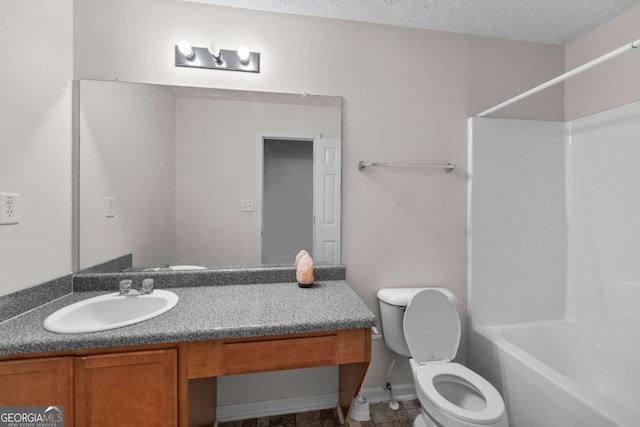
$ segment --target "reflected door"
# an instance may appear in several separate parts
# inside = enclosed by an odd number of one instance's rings
[[[286,140],[264,139],[262,234],[262,264],[291,264],[299,250],[305,249],[313,256],[313,140]]]
[[[339,264],[341,257],[340,249],[341,223],[341,140],[336,138],[317,138],[314,142],[314,243],[313,256],[315,263]]]

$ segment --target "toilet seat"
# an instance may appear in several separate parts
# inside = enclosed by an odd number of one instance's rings
[[[412,358],[419,362],[451,360],[455,357],[458,349],[461,333],[461,323],[455,305],[449,302],[456,297],[449,291],[438,288],[423,289],[414,296],[406,307],[404,316],[403,329],[405,339]]]
[[[414,366],[417,387],[419,392],[438,408],[453,417],[469,423],[480,424],[493,424],[504,416],[505,408],[502,398],[496,389],[484,378],[462,365],[455,363],[442,363],[438,362],[419,365],[415,362],[417,366]],[[449,381],[462,383],[475,389],[484,399],[486,406],[479,410],[469,410],[452,403],[438,392],[433,381],[440,376],[450,377]]]

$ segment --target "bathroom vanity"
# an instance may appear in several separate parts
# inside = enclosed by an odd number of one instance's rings
[[[215,423],[217,376],[331,365],[339,365],[339,389],[338,410],[340,417],[346,417],[352,401],[359,389],[370,361],[371,347],[371,329],[376,318],[344,280],[316,282],[313,288],[301,289],[294,283],[247,284],[172,288],[181,300],[172,310],[156,318],[120,329],[86,334],[54,334],[43,329],[42,322],[49,314],[73,302],[97,295],[97,292],[77,292],[0,324],[0,403],[4,405],[64,405],[66,426],[156,425],[161,426],[211,426]]]

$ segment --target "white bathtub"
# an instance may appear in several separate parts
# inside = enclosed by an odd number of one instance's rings
[[[631,353],[627,347],[610,343],[590,333],[567,321],[559,320],[516,325],[478,328],[469,335],[471,341],[469,360],[471,367],[492,382],[504,395],[511,427],[573,427],[640,426],[640,355]]]

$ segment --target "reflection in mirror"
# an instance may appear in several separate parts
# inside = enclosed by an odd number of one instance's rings
[[[291,264],[300,249],[310,251],[317,264],[340,264],[340,207],[341,97],[333,97],[180,87],[133,83],[81,80],[79,86],[79,126],[78,265],[81,270],[132,253],[134,267],[153,268],[179,265],[212,267],[271,264]]]

